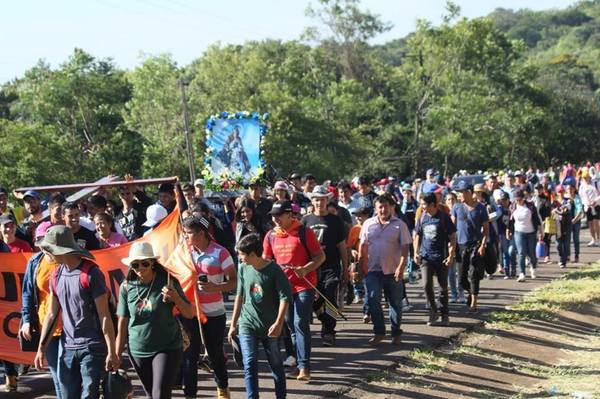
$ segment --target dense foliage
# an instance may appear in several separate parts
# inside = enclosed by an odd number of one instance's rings
[[[265,142],[266,160],[282,175],[295,171],[311,172],[319,178],[339,178],[361,173],[379,175],[420,173],[430,165],[451,172],[464,168],[477,169],[510,167],[598,158],[597,143],[600,132],[600,0],[583,1],[567,9],[539,12],[498,9],[486,18],[460,19],[458,7],[448,2],[445,21],[438,27],[421,20],[414,34],[375,47],[367,43],[390,27],[389,23],[361,8],[358,0],[321,0],[307,12],[319,26],[308,28],[300,40],[285,42],[268,40],[237,45],[214,45],[188,66],[179,67],[169,55],[148,56],[134,71],[121,70],[110,60],[100,60],[78,48],[66,62],[54,70],[41,61],[21,77],[3,85],[0,93],[1,183],[10,185],[43,184],[93,180],[109,173],[154,177],[176,174],[188,178],[182,110],[182,85],[187,92],[197,168],[203,164],[204,122],[209,114],[246,110],[270,113],[270,130]]]

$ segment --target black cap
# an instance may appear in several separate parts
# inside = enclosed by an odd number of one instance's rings
[[[291,212],[293,211],[292,206],[292,202],[288,200],[284,200],[282,201],[278,201],[274,203],[271,210],[268,214],[277,216],[287,212]]]
[[[8,195],[8,190],[4,187],[0,186],[0,194],[4,194]]]
[[[289,179],[292,180],[301,179],[302,177],[299,173],[295,172],[291,174],[290,173]]]

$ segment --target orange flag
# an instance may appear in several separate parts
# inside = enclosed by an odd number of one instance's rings
[[[36,353],[30,352],[20,352],[17,336],[21,315],[21,293],[26,264],[32,253],[22,253],[14,254],[0,253],[0,359],[23,364],[32,364]],[[204,319],[204,315],[198,312],[198,305],[196,295],[196,274],[191,257],[183,239],[178,210],[175,210],[153,231],[139,240],[150,242],[160,257],[160,261],[171,274],[180,282],[188,300],[196,306],[200,319]],[[118,247],[92,251],[96,261],[105,276],[105,281],[113,296],[117,300],[119,287],[128,270],[127,266],[122,263],[121,259],[127,257],[132,242]]]

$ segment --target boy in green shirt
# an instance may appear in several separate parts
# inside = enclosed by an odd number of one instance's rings
[[[259,398],[258,381],[258,342],[262,342],[275,383],[276,399],[282,399],[286,397],[286,385],[283,361],[279,351],[278,338],[281,334],[286,313],[291,297],[291,287],[287,278],[279,266],[275,262],[265,260],[261,257],[263,248],[262,242],[258,234],[251,234],[242,238],[236,246],[240,262],[237,289],[230,329],[228,336],[230,342],[239,334],[240,345],[243,358],[245,387],[248,398]]]

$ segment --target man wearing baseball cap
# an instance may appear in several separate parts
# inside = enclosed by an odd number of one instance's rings
[[[50,219],[48,211],[44,211],[41,204],[41,195],[36,191],[30,190],[25,192],[23,196],[24,206],[28,216],[22,222],[21,229],[25,234],[30,244],[34,241],[35,230],[40,223]]]
[[[461,287],[470,294],[468,301],[469,310],[473,312],[477,311],[477,299],[479,292],[479,283],[484,274],[482,260],[485,253],[489,231],[488,213],[484,205],[476,201],[473,196],[473,187],[465,181],[461,179],[455,188],[460,203],[456,203],[451,211],[452,222],[456,225],[457,235],[457,242],[460,252],[461,262],[459,265],[459,275]]]
[[[317,284],[317,278],[316,271],[325,260],[325,255],[314,232],[295,219],[291,201],[276,201],[269,213],[273,220],[275,227],[266,234],[263,243],[263,258],[271,259],[284,268],[284,272],[288,278],[292,287],[292,300],[289,306],[286,321],[288,327],[296,344],[297,367],[289,376],[305,382],[310,381],[311,336],[310,329],[310,324],[315,294],[314,288]]]

